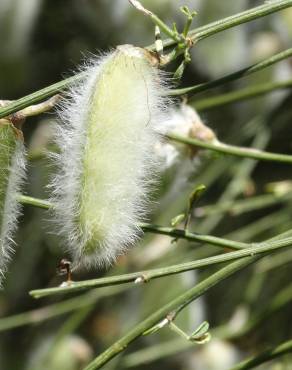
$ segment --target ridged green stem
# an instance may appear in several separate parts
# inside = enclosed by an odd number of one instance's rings
[[[292,48],[288,48],[290,49],[285,50],[266,59],[260,62],[244,68],[240,70],[218,79],[209,82],[196,85],[184,88],[176,89],[171,90],[170,95],[180,95],[192,93],[192,95],[198,93],[206,91],[215,88],[232,81],[242,78],[266,68],[272,65],[288,58],[292,56]],[[265,88],[268,88],[269,84],[267,84]],[[291,79],[290,81],[290,87],[291,85]],[[270,84],[270,87],[274,84]]]
[[[176,229],[172,227],[167,227],[159,226],[151,224],[144,223],[140,223],[139,226],[146,232],[165,235],[175,238],[185,239],[190,241],[197,242],[206,243],[220,247],[232,249],[241,249],[246,247],[247,245],[244,243],[232,241],[225,239],[209,235],[203,235],[187,231],[187,230]],[[49,209],[53,207],[51,203],[47,201],[31,197],[20,195],[18,199],[20,203],[30,205],[36,207],[45,209]]]
[[[249,247],[242,250],[222,254],[199,260],[193,261],[171,266],[121,275],[72,283],[71,285],[64,287],[51,288],[31,291],[30,295],[36,298],[39,298],[51,295],[60,294],[64,294],[91,288],[108,286],[133,282],[137,279],[141,279],[141,282],[149,282],[150,280],[167,276],[193,270],[217,264],[248,256],[254,256],[260,254],[271,252],[278,249],[292,245],[292,238],[288,238],[279,241],[255,244],[249,244]]]
[[[215,143],[207,142],[200,140],[192,138],[186,137],[171,133],[166,135],[167,138],[174,141],[185,144],[200,148],[208,149],[212,151],[244,158],[249,158],[258,160],[269,161],[274,161],[280,163],[292,163],[292,155],[280,154],[268,152],[263,151],[258,149],[242,147],[235,146],[219,142]]]
[[[234,103],[239,102],[261,96],[265,94],[270,93],[276,91],[280,89],[290,89],[292,86],[292,80],[286,80],[288,81],[266,83],[242,89],[228,93],[204,99],[197,100],[193,100],[191,104],[199,112],[211,110],[222,106]]]

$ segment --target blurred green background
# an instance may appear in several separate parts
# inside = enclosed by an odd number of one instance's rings
[[[160,279],[145,285],[104,288],[75,297],[62,297],[34,300],[28,294],[29,290],[58,285],[64,279],[56,274],[56,267],[63,254],[46,211],[25,206],[16,239],[17,247],[0,299],[0,370],[78,370],[144,317],[216,269],[211,268]],[[188,333],[204,320],[208,320],[212,328],[221,328],[208,345],[189,345],[166,328],[153,335],[141,338],[105,368],[110,369],[225,370],[247,355],[290,338],[292,333],[291,311],[292,307],[291,263],[292,253],[286,251],[277,254],[277,258],[267,259],[220,284],[184,310],[177,321]],[[0,99],[16,99],[69,76],[91,54],[108,50],[119,44],[132,43],[139,46],[151,45],[154,40],[154,28],[152,23],[132,8],[126,0],[0,0]],[[191,230],[247,242],[263,240],[291,228],[292,191],[290,166],[271,162],[259,163],[252,160],[201,152],[200,158],[192,162],[185,155],[180,163],[165,172],[156,195],[157,201],[150,218],[152,222],[168,226],[172,218],[186,209],[189,194],[195,185],[203,183],[208,187],[194,214]],[[194,46],[192,53],[192,61],[183,77],[182,86],[189,86],[214,79],[264,59],[291,46],[292,32],[292,8],[229,30],[207,39]],[[221,141],[237,145],[253,146],[270,151],[291,154],[292,120],[292,93],[288,89],[257,98],[200,112],[202,119],[214,130]],[[181,241],[171,243],[171,238],[146,234],[141,242],[108,271],[91,271],[74,274],[76,280],[129,272],[173,264],[204,257],[221,252],[217,248]],[[196,27],[261,4],[261,1],[231,0],[144,0],[143,4],[155,12],[168,24],[176,21],[179,28],[183,26],[183,17],[178,6],[187,5],[198,12],[192,26]],[[289,59],[243,79],[194,97],[189,103],[265,82],[291,79],[292,60]],[[24,127],[27,151],[31,155],[49,144],[54,128],[55,114],[51,113],[28,119]],[[54,169],[48,159],[34,159],[29,162],[25,193],[42,199],[48,197],[47,182]],[[288,355],[270,365],[264,365],[263,369],[292,369],[292,357]],[[19,320],[21,324],[27,320],[32,323],[5,330],[11,316],[32,310],[30,314]],[[278,302],[280,292],[282,298],[279,309],[267,316],[267,312]],[[245,329],[255,317],[260,317],[260,325]],[[174,71],[177,65],[169,66],[169,71]],[[231,330],[239,333],[231,338]],[[266,185],[281,181],[277,186]],[[57,304],[39,311],[42,307]]]

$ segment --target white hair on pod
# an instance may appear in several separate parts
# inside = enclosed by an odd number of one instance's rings
[[[6,159],[1,161],[0,176],[4,176],[0,180],[0,195],[1,201],[0,218],[1,222],[0,227],[0,287],[1,285],[9,262],[13,253],[15,243],[13,240],[13,234],[15,233],[17,226],[17,221],[20,214],[20,204],[17,199],[19,193],[25,177],[25,170],[26,164],[25,155],[25,151],[23,143],[22,136],[19,131],[9,124],[7,126],[6,139],[1,132],[0,142],[0,147],[1,156]],[[6,142],[8,135],[15,136],[9,144],[9,138]]]
[[[149,191],[155,180],[159,162],[155,153],[154,146],[160,136],[157,129],[167,106],[165,79],[155,66],[153,55],[143,49],[129,45],[123,45],[105,55],[94,58],[84,70],[85,78],[70,89],[69,96],[61,106],[59,111],[60,121],[56,134],[56,141],[61,150],[57,158],[59,171],[52,182],[53,191],[52,200],[55,204],[56,220],[60,234],[64,236],[68,251],[71,255],[75,266],[79,265],[89,267],[112,263],[125,249],[136,241],[141,231],[138,224],[143,218],[148,207]]]

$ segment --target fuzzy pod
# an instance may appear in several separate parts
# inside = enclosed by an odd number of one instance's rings
[[[20,206],[17,200],[17,196],[24,178],[25,170],[25,162],[23,138],[22,132],[13,125],[10,121],[2,119],[0,122],[0,286],[7,268],[7,265],[13,252],[13,247],[14,243],[13,239],[13,234],[17,226],[17,221],[20,211]]]
[[[155,66],[155,57],[144,49],[124,44],[106,55],[97,57],[83,70],[86,76],[84,80],[71,88],[69,96],[60,108],[60,122],[56,136],[57,144],[60,148],[60,153],[57,157],[59,172],[53,180],[53,201],[55,205],[57,225],[64,238],[67,250],[72,256],[74,265],[95,266],[111,263],[129,246],[135,242],[140,232],[138,224],[143,218],[148,207],[149,190],[154,182],[158,167],[154,146],[159,139],[158,126],[163,117],[167,102],[165,98],[166,87],[164,78]]]

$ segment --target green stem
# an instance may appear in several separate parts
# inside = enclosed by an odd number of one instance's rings
[[[292,0],[283,0],[265,4],[234,15],[198,28],[190,31],[189,35],[193,40],[198,41],[222,31],[267,15],[292,6]],[[8,105],[0,110],[0,118],[2,118],[18,111],[33,104],[40,102],[62,91],[67,88],[73,83],[79,81],[84,77],[84,73],[80,73],[35,92],[19,99]],[[177,42],[172,39],[170,39],[163,42],[164,47],[175,45]],[[150,45],[147,49],[155,50],[155,45]]]
[[[31,196],[19,195],[18,197],[18,201],[22,204],[28,205],[39,208],[48,210],[53,208],[53,206],[50,202],[45,200],[32,197]]]
[[[73,76],[53,84],[21,98],[12,102],[12,103],[0,109],[0,119],[34,104],[38,103],[56,94],[61,92],[66,89],[71,85],[81,80],[85,77],[85,73],[80,73]]]
[[[267,306],[264,307],[261,312],[251,317],[244,327],[238,331],[230,330],[228,323],[221,327],[217,327],[210,331],[213,338],[218,338],[226,340],[233,340],[245,336],[274,314],[291,302],[292,296],[292,285],[289,285],[278,293]],[[183,341],[179,339],[174,339],[166,342],[157,344],[143,349],[138,350],[125,356],[122,361],[123,367],[129,368],[130,367],[136,367],[147,364],[177,354],[194,346],[194,344],[189,342]]]
[[[247,10],[211,23],[200,27],[189,32],[188,36],[192,38],[193,41],[197,42],[202,40],[215,34],[239,25],[245,23],[249,22],[276,12],[290,7],[292,6],[292,0],[278,0],[280,1],[267,2],[264,4]],[[173,46],[175,43],[172,39],[164,40],[164,47]],[[154,45],[151,45],[149,48],[154,50]]]
[[[145,331],[151,328],[166,317],[171,312],[175,310],[180,310],[185,307],[203,294],[215,285],[232,275],[236,272],[241,270],[255,262],[264,255],[260,256],[247,257],[229,264],[204,280],[155,312],[135,327],[127,334],[115,343],[100,355],[83,370],[95,370],[100,368],[118,354],[125,350],[130,343],[141,336],[142,336]],[[290,237],[291,235],[291,230],[289,230],[268,240],[269,243],[273,241],[281,240],[281,238]]]
[[[138,224],[143,230],[145,232],[164,235],[179,239],[179,238],[184,239],[191,241],[197,242],[206,243],[220,247],[234,249],[241,249],[247,247],[248,245],[244,243],[232,241],[217,237],[209,235],[203,235],[195,233],[190,232],[185,230],[177,229],[170,227],[164,227],[151,224],[143,223]],[[20,203],[44,209],[50,209],[54,207],[50,202],[43,200],[27,196],[19,195],[18,199]]]
[[[292,87],[292,80],[289,80],[281,82],[276,82],[260,84],[255,86],[242,89],[221,95],[195,101],[192,104],[198,112],[201,111],[205,111],[233,103],[234,103],[261,96],[280,89],[286,89]]]
[[[196,217],[204,217],[215,214],[227,212],[233,215],[237,215],[271,206],[291,199],[291,193],[281,195],[269,194],[265,194],[235,201],[227,201],[215,206],[213,205],[207,205],[196,209],[197,212]],[[230,248],[230,245],[222,245],[222,239],[220,238],[207,236],[169,227],[163,227],[151,224],[143,223],[139,225],[143,228],[144,232],[156,233],[178,238],[182,238],[195,241],[206,242],[217,245]],[[48,210],[54,206],[48,201],[28,196],[20,195],[18,199],[20,203]],[[238,244],[238,248],[231,248],[234,249],[242,249]]]
[[[254,357],[252,357],[236,365],[229,370],[244,370],[251,369],[257,366],[272,360],[273,359],[281,356],[287,353],[292,352],[292,340],[290,340],[283,343],[278,346],[264,351],[258,355]]]
[[[196,85],[184,88],[176,89],[171,90],[170,95],[181,95],[191,93],[196,94],[213,88],[218,87],[224,84],[241,78],[252,74],[270,66],[278,62],[288,58],[292,55],[292,48],[291,48],[284,51],[274,55],[260,62],[244,68],[240,70],[218,79],[209,82]],[[291,79],[290,82],[291,85]]]
[[[165,136],[171,140],[172,140],[189,145],[210,150],[221,153],[226,154],[247,158],[266,161],[274,161],[282,163],[292,163],[292,155],[280,154],[262,151],[262,150],[251,148],[239,147],[222,143],[221,142],[213,143],[206,142],[196,139],[182,136],[172,133]]]
[[[248,244],[240,242],[236,242],[221,238],[210,235],[205,235],[194,233],[184,230],[177,229],[170,227],[166,227],[150,224],[143,223],[139,225],[143,230],[145,232],[169,236],[178,239],[185,239],[191,241],[203,243],[207,243],[212,245],[225,248],[236,249],[236,250],[246,248]]]
[[[129,0],[130,4],[139,11],[143,13],[145,15],[151,18],[151,19],[155,25],[156,25],[168,36],[176,43],[183,41],[183,38],[178,33],[174,31],[166,25],[166,23],[161,20],[158,16],[151,11],[145,8],[140,2],[141,1],[133,0]]]
[[[257,256],[255,257],[247,257],[229,264],[181,295],[164,306],[136,326],[127,334],[106,350],[87,366],[84,370],[94,370],[99,369],[117,355],[126,349],[128,345],[136,339],[142,336],[145,331],[151,328],[166,317],[167,315],[175,310],[180,310],[202,295],[211,288],[230,276],[255,262],[261,257]],[[279,240],[283,238],[291,236],[291,230],[276,236],[269,240],[268,242]]]
[[[57,294],[69,293],[95,287],[101,287],[134,282],[138,279],[141,279],[141,282],[148,282],[153,279],[159,278],[192,270],[201,268],[249,256],[254,256],[259,254],[263,254],[292,245],[292,237],[278,241],[272,242],[265,242],[257,244],[249,244],[249,247],[241,250],[222,254],[203,259],[166,267],[126,274],[122,275],[90,280],[79,282],[75,282],[68,286],[44,289],[31,291],[30,295],[36,298]]]
[[[156,25],[168,36],[176,43],[179,43],[183,41],[183,39],[179,34],[175,32],[164,23],[158,16],[151,12],[149,15],[155,25]]]
[[[236,272],[257,261],[258,257],[249,257],[236,261],[221,269],[201,282],[191,289],[182,294],[161,308],[149,316],[131,330],[123,337],[102,353],[83,370],[94,370],[99,369],[120,353],[125,350],[130,343],[142,336],[145,331],[151,328],[166,317],[170,313],[177,309],[181,309],[186,306],[199,297],[215,285],[222,281]]]
[[[187,340],[189,340],[189,336],[183,331],[173,322],[171,321],[169,324],[169,328],[184,339]]]

